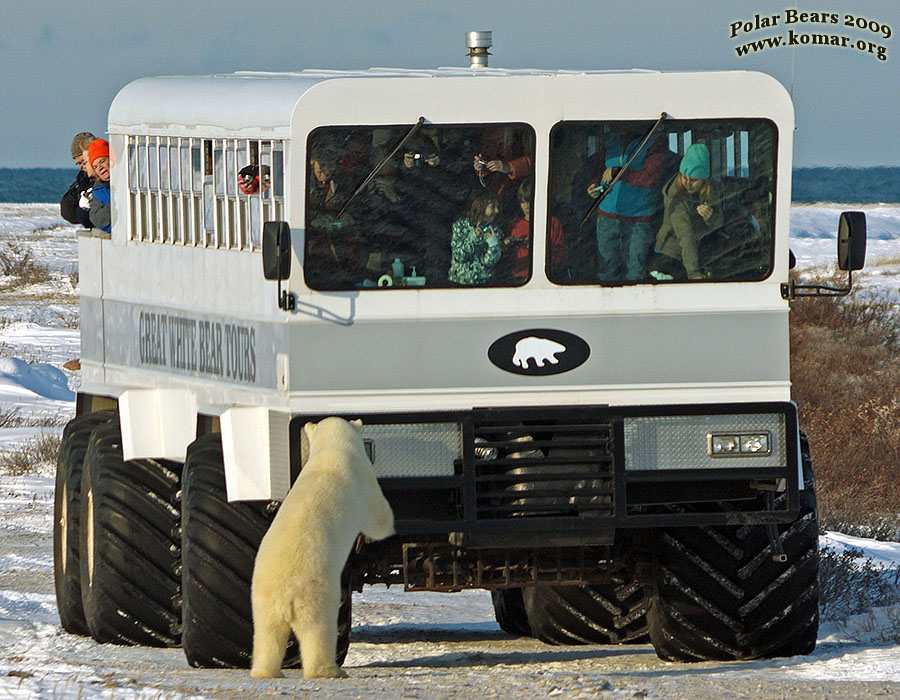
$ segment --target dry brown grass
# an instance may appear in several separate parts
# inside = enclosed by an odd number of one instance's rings
[[[49,268],[35,260],[32,250],[29,246],[13,242],[7,242],[4,248],[0,248],[0,272],[3,276],[12,278],[17,281],[15,286],[41,283],[49,280],[51,276]]]
[[[791,319],[791,372],[794,399],[799,407],[801,428],[809,437],[816,476],[821,523],[824,527],[863,535],[896,538],[900,533],[900,365],[900,309],[892,300],[863,297],[859,294],[844,298],[806,298],[793,301]]]
[[[11,476],[33,475],[50,471],[55,464],[61,440],[59,435],[52,433],[41,433],[28,442],[0,456],[0,474]]]

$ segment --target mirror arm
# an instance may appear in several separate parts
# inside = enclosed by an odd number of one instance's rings
[[[296,298],[294,294],[282,290],[282,275],[279,273],[277,281],[277,296],[279,308],[287,312],[295,310],[296,306]],[[280,262],[282,255],[282,237],[278,236],[276,247],[276,257]]]
[[[852,290],[852,270],[848,270],[847,287],[839,287],[823,285],[806,285],[798,284],[792,279],[787,283],[781,283],[781,295],[783,299],[790,300],[799,297],[838,297],[847,296]]]

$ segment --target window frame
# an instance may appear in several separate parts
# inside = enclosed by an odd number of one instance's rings
[[[289,164],[290,141],[286,139],[207,138],[200,136],[182,136],[130,134],[126,136],[125,158],[128,177],[128,237],[130,241],[257,252],[261,250],[261,230],[265,221],[286,218],[285,178]],[[254,152],[258,163],[264,153],[270,169],[280,164],[282,170],[273,176],[273,181],[281,183],[276,194],[274,187],[252,194],[244,194],[237,185],[237,173],[243,165],[251,164]]]
[[[671,141],[671,136],[678,136],[678,150],[674,152],[668,148],[674,159],[680,160],[686,149],[693,141],[693,129],[684,129],[676,133],[672,127],[701,123],[710,124],[748,125],[744,130],[734,128],[731,137],[742,131],[749,133],[754,125],[768,126],[771,150],[768,155],[769,169],[765,176],[769,183],[768,259],[765,272],[762,276],[750,278],[726,278],[661,280],[650,277],[634,280],[603,281],[595,279],[566,282],[554,277],[551,270],[552,264],[550,230],[554,207],[560,203],[553,197],[554,183],[554,137],[558,129],[566,126],[575,125],[586,129],[593,126],[597,132],[605,125],[640,125],[647,130],[655,123],[653,119],[587,119],[561,120],[554,123],[548,134],[549,158],[548,166],[547,219],[545,223],[545,275],[551,284],[564,287],[582,287],[599,286],[612,288],[647,284],[658,285],[745,283],[763,282],[774,274],[776,237],[775,216],[777,209],[779,142],[780,136],[778,126],[772,119],[765,117],[703,117],[686,119],[668,119],[664,122],[662,137]],[[726,164],[723,172],[728,173],[728,162],[727,137],[723,137],[720,152],[711,154],[713,159],[722,158]],[[591,221],[595,221],[597,214],[593,212],[582,228],[589,228],[591,240],[596,238],[595,226],[591,226]],[[739,159],[735,150],[730,168],[736,172]],[[594,136],[594,142],[599,153],[600,136]],[[745,179],[751,184],[754,177],[749,171]],[[748,162],[751,158],[752,145],[748,145]],[[658,224],[662,223],[662,209],[660,209]],[[571,234],[565,230],[567,244]],[[667,179],[659,187],[665,187]],[[577,218],[581,218],[585,212],[581,212]]]
[[[384,286],[365,286],[361,283],[339,287],[324,286],[310,281],[309,265],[317,259],[310,251],[310,237],[312,207],[310,202],[312,170],[310,156],[314,137],[326,130],[342,131],[367,130],[374,132],[380,130],[397,130],[402,133],[411,129],[413,124],[322,124],[311,128],[307,134],[304,156],[304,165],[307,181],[303,194],[304,208],[303,225],[307,234],[304,238],[303,270],[305,285],[313,291],[326,292],[351,291],[355,292],[384,291]],[[507,122],[453,122],[427,123],[423,128],[424,132],[433,131],[439,133],[445,129],[463,129],[475,131],[502,128],[519,129],[526,144],[527,154],[532,158],[532,179],[538,163],[538,132],[534,125],[526,121],[511,121]],[[527,277],[513,284],[457,284],[449,282],[434,284],[428,283],[424,286],[401,286],[393,285],[389,288],[394,290],[451,289],[510,289],[525,286],[534,276],[534,251],[535,229],[533,216],[536,192],[532,192],[531,215],[527,243],[529,252]],[[470,160],[461,166],[464,173],[466,168],[473,168]],[[517,189],[521,180],[511,180],[513,190]],[[449,248],[451,235],[448,229],[446,242]],[[476,187],[478,181],[473,169],[472,177]],[[504,238],[509,237],[511,226],[509,230],[504,230]],[[475,145],[472,156],[478,151]],[[439,153],[443,165],[444,156]],[[352,192],[354,187],[347,189]]]

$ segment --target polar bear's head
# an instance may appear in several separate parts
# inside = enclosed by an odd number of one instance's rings
[[[338,417],[328,417],[317,423],[310,422],[303,425],[309,452],[328,446],[348,445],[352,444],[364,450],[361,435],[362,420],[348,421]]]

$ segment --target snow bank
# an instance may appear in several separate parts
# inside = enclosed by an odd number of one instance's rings
[[[13,388],[17,387],[49,399],[64,401],[75,401],[75,394],[68,387],[68,379],[64,372],[53,365],[41,363],[29,364],[18,358],[0,358],[0,383],[6,382]]]

